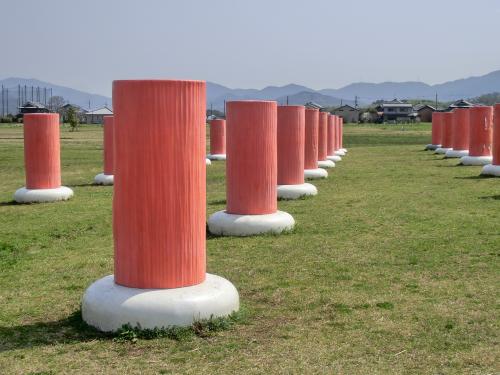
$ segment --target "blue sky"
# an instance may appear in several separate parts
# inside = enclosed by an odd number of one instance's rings
[[[233,88],[261,88],[268,85],[301,84],[314,88],[337,88],[356,81],[372,82],[420,80],[431,84],[481,74],[500,69],[500,0],[428,0],[412,1],[396,0],[358,1],[297,0],[214,0],[210,1],[194,0],[50,0],[46,1],[22,0],[2,0],[2,13],[3,45],[0,61],[0,78],[15,76],[39,79],[109,96],[112,80],[128,78],[173,78],[210,80]]]

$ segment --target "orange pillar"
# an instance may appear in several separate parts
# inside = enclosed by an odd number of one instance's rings
[[[301,106],[278,106],[277,111],[277,185],[295,185],[304,183],[304,160],[305,120],[305,107]]]
[[[225,160],[226,150],[226,120],[222,119],[214,119],[210,121],[210,153],[209,158],[215,160]]]
[[[319,112],[318,129],[318,161],[322,161],[326,160],[327,156],[328,128],[328,112]]]
[[[500,104],[496,104],[494,107],[494,127],[493,131],[492,150],[492,164],[496,166],[500,166]]]
[[[277,195],[276,191],[277,181],[277,103],[273,101],[233,101],[226,104],[228,129],[227,130],[227,212],[231,214],[267,214],[277,212]]]
[[[60,135],[59,114],[55,113],[42,113],[38,114],[24,114],[24,151],[26,178],[26,189],[49,189],[61,187],[60,146]]]
[[[340,144],[339,145],[341,150],[344,150],[343,145],[343,130],[344,122],[343,118],[340,118],[340,130],[339,140]]]
[[[431,145],[435,146],[440,146],[442,143],[443,124],[442,119],[442,113],[440,112],[433,112],[432,115],[432,136]]]
[[[307,108],[305,110],[305,158],[304,169],[317,169],[318,153],[318,134],[319,112],[317,109]]]
[[[104,119],[103,129],[104,127],[104,150],[103,154],[104,158],[104,175],[113,175],[113,152],[114,154],[113,147],[113,116],[104,116],[103,121]]]
[[[447,157],[460,157],[468,155],[469,139],[469,109],[465,108],[455,108],[452,113],[452,129],[453,127],[451,145],[452,150],[448,150],[445,155]]]
[[[469,153],[470,156],[487,156],[491,155],[492,135],[493,111],[493,107],[489,106],[482,106],[478,107],[474,107],[470,109],[470,118]]]
[[[328,117],[328,130],[327,151],[327,155],[330,156],[334,155],[335,149],[335,115],[330,114]]]
[[[442,112],[441,115],[442,126],[442,130],[441,147],[436,149],[436,153],[445,154],[448,150],[452,150],[453,128],[453,112]]]
[[[177,288],[199,284],[205,280],[206,255],[205,250],[206,227],[205,223],[206,205],[205,129],[203,125],[205,120],[206,84],[202,81],[136,80],[122,80],[113,82],[113,103],[115,114],[114,142],[115,146],[113,221],[115,260],[115,283],[132,288]]]

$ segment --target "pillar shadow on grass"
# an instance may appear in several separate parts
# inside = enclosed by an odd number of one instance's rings
[[[115,335],[100,332],[86,324],[81,317],[81,311],[77,310],[66,318],[57,321],[45,322],[40,322],[31,324],[8,327],[0,326],[0,352],[62,343],[84,342],[99,339],[112,339]]]
[[[0,206],[12,206],[21,205],[21,203],[19,203],[13,200],[9,201],[3,202],[0,202]]]
[[[482,180],[486,179],[495,178],[495,176],[487,175],[473,175],[471,176],[455,176],[454,179],[471,180]]]
[[[484,196],[480,197],[480,199],[485,200],[500,200],[500,195],[494,195],[492,196]]]

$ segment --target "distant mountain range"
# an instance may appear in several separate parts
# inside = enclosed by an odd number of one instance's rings
[[[380,99],[434,99],[437,93],[439,101],[451,101],[463,98],[467,99],[494,92],[500,92],[500,70],[482,76],[466,78],[435,85],[430,85],[419,82],[354,83],[338,89],[327,89],[315,90],[307,87],[294,84],[290,84],[283,86],[269,86],[262,89],[233,89],[211,82],[207,82],[207,107],[223,111],[224,101],[256,99],[267,100],[275,100],[282,104],[304,104],[308,101],[312,101],[324,106],[337,106],[341,103],[354,105],[354,99],[357,95],[359,105],[366,105]],[[106,105],[111,107],[112,99],[101,95],[92,94],[66,87],[55,85],[34,79],[9,78],[0,81],[1,85],[9,88],[9,113],[15,113],[17,105],[17,86],[21,85],[52,88],[52,95],[62,96],[66,101],[88,109],[89,102],[92,109]],[[27,99],[31,98],[30,91]]]

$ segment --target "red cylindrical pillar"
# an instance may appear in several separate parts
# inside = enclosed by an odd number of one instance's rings
[[[328,131],[328,112],[319,112],[318,129],[318,160],[323,161],[327,159],[327,153]]]
[[[337,116],[329,114],[328,119],[328,124],[327,151],[327,155],[330,156],[334,155],[335,149],[335,117]]]
[[[497,166],[500,165],[500,104],[496,104],[494,107],[494,127],[493,132],[492,151],[492,155],[493,159],[492,164]]]
[[[453,128],[452,139],[452,145],[451,147],[455,150],[468,150],[469,144],[469,108],[456,108],[453,112],[453,117],[452,124]]]
[[[335,127],[335,151],[338,151],[340,148],[340,121],[341,117],[340,116],[336,116]]]
[[[443,112],[442,115],[442,121],[443,127],[441,148],[452,148],[453,130],[453,113],[451,112]]]
[[[226,212],[230,214],[247,214],[252,215],[269,214],[277,211],[277,103],[273,101],[233,101],[226,104],[227,118],[227,205]]]
[[[55,113],[42,113],[38,114],[24,114],[24,151],[26,182],[26,189],[49,189],[61,187],[60,147],[60,135],[59,114]]]
[[[113,147],[113,120],[114,120],[113,116],[104,116],[103,120],[104,122],[103,126],[104,130],[103,132],[104,142],[104,149],[103,153],[104,159],[104,175],[113,175],[113,156],[114,152]]]
[[[115,158],[114,175],[113,225],[115,252],[115,282],[128,287],[141,288],[175,288],[199,284],[205,280],[206,264],[205,246],[206,230],[206,208],[205,123],[206,83],[201,81],[151,80],[125,80],[113,82],[114,132]]]
[[[305,152],[304,169],[317,169],[318,167],[317,160],[318,162],[318,134],[319,112],[317,109],[309,108],[305,108],[305,146],[304,148]]]
[[[277,174],[277,185],[295,185],[304,183],[304,163],[305,119],[305,106],[278,106],[277,111],[277,161],[278,165]]]
[[[433,145],[441,145],[442,143],[443,125],[442,116],[442,112],[433,112],[432,115],[432,139],[431,141]]]
[[[340,119],[340,126],[339,133],[340,131],[339,138],[339,148],[342,149],[343,147],[343,129],[344,121],[342,117]]]
[[[469,156],[490,156],[492,151],[493,123],[493,107],[489,106],[479,106],[470,108],[469,112],[470,114],[469,152]]]
[[[210,152],[212,155],[221,154],[226,154],[226,120],[222,119],[214,119],[210,121]]]

